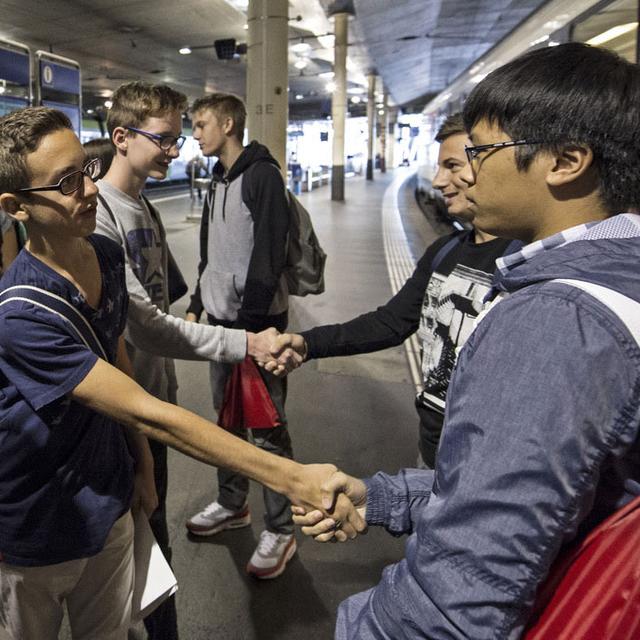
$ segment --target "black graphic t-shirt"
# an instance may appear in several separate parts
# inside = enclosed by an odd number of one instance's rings
[[[478,244],[473,241],[473,235],[468,233],[460,237],[460,243],[453,247],[430,276],[423,299],[418,334],[422,351],[422,369],[424,388],[416,397],[416,407],[421,419],[421,433],[420,444],[423,457],[429,466],[433,466],[443,422],[446,396],[450,378],[456,361],[456,352],[464,344],[471,333],[477,316],[482,308],[484,299],[490,288],[495,268],[495,260],[503,255],[509,246],[510,240],[497,239]]]
[[[511,241],[499,239],[479,244],[475,244],[473,232],[467,231],[442,237],[429,247],[419,261],[414,272],[395,296],[384,305],[342,324],[326,325],[302,332],[308,346],[308,358],[318,358],[371,352],[398,345],[418,330],[422,348],[424,388],[416,397],[416,405],[420,418],[420,448],[424,461],[433,467],[444,416],[444,402],[458,347],[462,346],[473,328],[473,323],[481,308],[483,298],[489,289],[497,258],[517,247],[510,247]],[[439,252],[455,236],[459,239],[444,256],[439,256]],[[439,260],[435,272],[432,265],[437,255]]]

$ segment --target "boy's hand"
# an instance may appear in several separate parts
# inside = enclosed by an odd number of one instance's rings
[[[136,472],[134,480],[134,489],[131,506],[132,511],[142,508],[149,518],[158,506],[159,502],[154,479],[153,467],[144,466],[146,467]]]
[[[341,541],[355,537],[366,530],[367,526],[363,516],[355,507],[364,505],[366,497],[366,486],[359,480],[338,471],[334,465],[326,464],[310,464],[308,465],[298,465],[292,481],[293,485],[287,493],[293,504],[303,508],[305,512],[319,511],[323,518],[331,519],[334,533],[328,536],[325,527],[318,528],[318,533],[323,535],[322,542],[336,534],[336,539]],[[349,499],[352,495],[355,503]]]
[[[366,533],[366,485],[360,480],[336,470],[322,485],[321,490],[324,495],[325,507],[336,494],[335,507],[328,517],[320,510],[309,510],[299,506],[292,506],[294,523],[302,527],[302,532],[306,535],[312,536],[317,542],[337,541],[342,542],[355,538],[358,533]],[[352,522],[363,522],[363,527],[353,527]],[[346,527],[342,515],[347,513],[348,522]],[[357,512],[354,517],[353,511]]]
[[[195,313],[189,312],[188,312],[185,317],[185,320],[189,322],[198,322],[198,318]]]
[[[265,364],[265,369],[274,373],[278,368],[284,367],[288,373],[302,364],[306,358],[307,354],[307,346],[303,337],[298,334],[291,334],[287,333],[278,335],[271,345],[270,351],[271,361]]]

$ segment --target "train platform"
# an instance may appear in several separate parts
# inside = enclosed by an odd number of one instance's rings
[[[261,487],[252,482],[249,503],[253,519],[252,526],[201,539],[187,533],[184,522],[217,496],[215,469],[170,450],[168,518],[173,554],[173,567],[179,583],[177,602],[180,637],[184,640],[294,640],[332,638],[338,604],[349,595],[376,585],[385,566],[403,557],[404,540],[391,537],[382,529],[371,529],[367,535],[346,544],[319,544],[297,533],[298,551],[281,577],[263,582],[249,577],[244,571],[262,530],[263,501]],[[287,407],[295,457],[300,462],[332,462],[349,473],[363,478],[379,470],[393,472],[404,466],[413,466],[417,458],[417,418],[413,404],[418,367],[416,346],[410,344],[368,355],[310,361],[290,375]],[[331,202],[328,186],[299,196],[311,214],[318,237],[328,255],[325,294],[291,299],[290,330],[300,330],[324,323],[344,321],[386,302],[411,272],[415,261],[444,228],[424,216],[414,200],[411,170],[401,169],[377,175],[372,183],[359,176],[346,181],[346,203]],[[150,194],[163,216],[170,246],[190,286],[194,283],[198,258],[198,222],[191,216],[200,206],[186,194],[156,196]],[[207,363],[179,361],[177,365],[180,405],[213,419]],[[173,306],[174,315],[184,315],[188,302],[188,295]],[[133,631],[132,638],[146,638],[142,624]]]

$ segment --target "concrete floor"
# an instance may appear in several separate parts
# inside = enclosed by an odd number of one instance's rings
[[[377,584],[383,567],[402,558],[404,542],[378,530],[345,545],[321,545],[298,535],[299,551],[281,577],[272,581],[251,580],[243,571],[262,529],[262,500],[260,486],[253,486],[249,500],[253,518],[251,527],[203,539],[188,536],[183,522],[216,497],[215,470],[171,450],[168,508],[174,570],[179,582],[177,604],[181,640],[302,640],[332,637],[338,603],[348,596]],[[289,377],[288,417],[296,459],[305,462],[332,462],[355,476],[367,476],[380,469],[390,472],[414,464],[417,454],[417,419],[413,406],[413,387],[402,346],[370,355],[311,361]],[[313,297],[291,299],[290,329],[296,330],[330,322],[344,321],[386,302],[391,296],[382,242],[381,205],[384,192],[393,177],[392,171],[384,176],[376,174],[373,184],[358,176],[346,181],[346,203],[332,203],[328,186],[300,197],[311,213],[318,237],[328,255],[325,294]],[[157,202],[166,225],[170,246],[189,284],[194,282],[198,256],[198,222],[186,221],[186,214],[197,209],[186,196]],[[181,405],[213,419],[206,363],[177,362]],[[401,209],[411,248],[416,259],[442,229],[433,227],[415,209],[409,194],[401,194]],[[189,300],[187,295],[172,308],[176,315],[183,314]],[[138,627],[133,635],[141,639],[146,635]]]

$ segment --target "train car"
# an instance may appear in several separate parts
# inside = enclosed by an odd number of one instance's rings
[[[614,51],[631,62],[638,63],[638,18],[640,10],[640,0],[550,0],[527,18],[500,42],[490,49],[454,80],[455,81],[427,104],[423,111],[422,127],[426,134],[425,138],[429,141],[420,152],[420,161],[418,169],[418,187],[423,194],[433,194],[431,181],[435,173],[438,145],[433,142],[433,138],[444,119],[449,115],[461,110],[465,100],[473,88],[492,71],[529,50],[575,41],[603,47]]]

